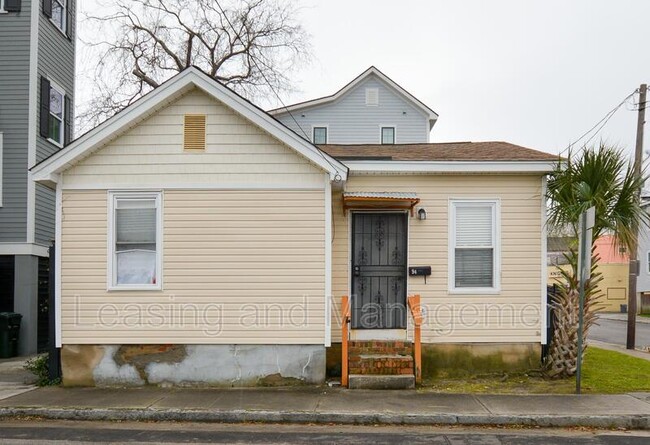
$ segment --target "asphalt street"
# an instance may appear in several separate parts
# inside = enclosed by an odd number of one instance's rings
[[[199,443],[278,444],[334,444],[338,443],[379,445],[396,443],[446,445],[476,444],[485,445],[551,445],[555,444],[572,445],[584,445],[645,444],[650,443],[650,432],[568,430],[550,429],[453,428],[446,428],[423,426],[376,426],[304,425],[206,424],[158,423],[131,423],[14,420],[0,422],[0,444],[36,444],[55,443],[59,444],[102,443],[145,443],[176,444]]]
[[[625,321],[617,320],[613,320],[600,318],[597,325],[591,326],[589,333],[589,338],[595,340],[618,345],[625,346],[626,344],[627,326]],[[650,324],[636,322],[636,344],[637,348],[650,347]]]

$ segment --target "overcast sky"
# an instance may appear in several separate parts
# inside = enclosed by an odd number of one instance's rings
[[[304,27],[312,34],[316,63],[300,72],[296,79],[302,92],[286,99],[291,102],[333,93],[370,65],[374,65],[437,112],[440,116],[431,134],[431,142],[503,140],[554,153],[560,151],[591,127],[643,82],[650,82],[650,0],[563,0],[559,1],[497,0],[412,1],[408,0],[301,0]],[[637,114],[623,106],[600,133],[604,139],[633,151]]]
[[[333,93],[373,64],[440,115],[431,133],[431,142],[502,140],[553,153],[559,152],[595,124],[643,82],[650,82],[650,41],[647,30],[650,19],[650,1],[640,0],[453,0],[399,0],[298,0],[300,19],[312,37],[315,61],[297,73],[295,79],[299,92],[283,99],[287,104]],[[599,136],[632,152],[636,126],[636,113],[631,99],[606,125]]]

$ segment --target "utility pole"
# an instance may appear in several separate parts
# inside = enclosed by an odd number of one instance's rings
[[[639,273],[638,246],[639,227],[637,223],[634,228],[634,238],[633,245],[630,252],[629,275],[628,307],[627,336],[626,349],[635,349],[636,320],[637,306],[637,277]],[[641,176],[643,157],[643,146],[645,115],[647,84],[640,84],[639,95],[639,102],[634,167],[634,173],[637,177]],[[640,201],[640,194],[636,199]]]

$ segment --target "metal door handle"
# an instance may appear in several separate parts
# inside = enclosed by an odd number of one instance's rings
[[[360,266],[354,266],[353,271],[354,269],[354,275],[356,276],[360,276]]]

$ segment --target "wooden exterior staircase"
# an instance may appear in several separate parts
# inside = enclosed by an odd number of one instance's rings
[[[407,341],[380,340],[360,341],[350,341],[349,337],[350,309],[350,303],[348,297],[343,297],[342,306],[344,316],[342,330],[342,385],[350,388],[377,389],[402,389],[413,388],[421,379],[421,356],[420,327],[421,323],[420,306],[420,297],[416,295],[408,297],[408,304],[413,320],[413,342]]]

